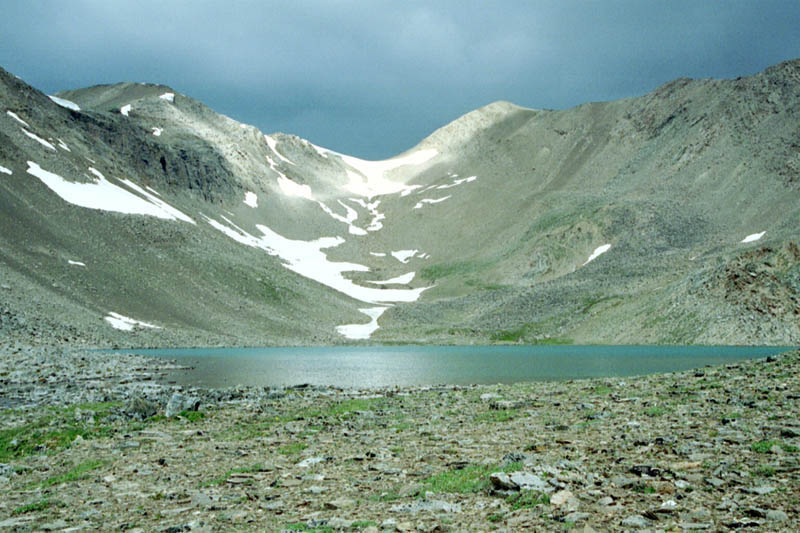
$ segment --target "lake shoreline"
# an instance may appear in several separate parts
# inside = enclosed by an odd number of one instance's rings
[[[163,359],[51,347],[17,347],[0,350],[0,373],[4,458],[0,460],[0,483],[8,496],[0,504],[0,526],[16,531],[66,528],[195,531],[261,530],[374,531],[559,530],[612,531],[678,528],[792,530],[800,529],[800,377],[800,353],[796,350],[765,358],[666,374],[503,385],[432,386],[349,389],[310,386],[213,389],[181,387],[161,381],[181,366]],[[30,442],[37,430],[51,436]]]

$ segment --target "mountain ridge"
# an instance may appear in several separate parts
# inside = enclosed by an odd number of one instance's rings
[[[43,339],[63,338],[88,344],[290,344],[343,342],[340,326],[362,324],[361,337],[378,342],[572,342],[739,343],[793,344],[800,338],[797,315],[800,272],[796,251],[800,127],[795,119],[800,96],[800,60],[791,60],[737,80],[674,80],[639,98],[585,104],[569,110],[534,110],[501,101],[479,108],[434,131],[416,146],[386,161],[368,162],[321,148],[291,134],[263,134],[162,85],[126,83],[60,92],[54,96],[76,103],[80,111],[65,108],[6,72],[0,72],[0,165],[10,172],[1,174],[2,273],[9,297],[0,329],[15,339],[30,336],[32,323]],[[185,214],[194,224],[66,204],[38,181],[32,163],[70,183],[109,187],[128,198]],[[102,319],[113,312],[161,327],[118,331]],[[79,273],[70,262],[105,253],[115,258]],[[381,307],[377,318],[357,311]],[[741,272],[755,283],[735,282]],[[738,242],[762,231],[761,240]]]

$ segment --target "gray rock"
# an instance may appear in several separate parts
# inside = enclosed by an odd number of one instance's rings
[[[352,526],[355,521],[353,520],[349,520],[337,517],[333,517],[328,520],[326,525],[331,528],[337,530],[348,529]]]
[[[185,395],[179,392],[175,392],[171,397],[167,404],[165,411],[165,416],[170,417],[175,416],[184,410],[189,411],[196,411],[199,407],[200,403],[199,399]]]
[[[415,514],[421,512],[433,512],[456,513],[461,513],[461,504],[453,504],[439,500],[418,500],[411,503],[399,504],[395,505],[390,508],[390,511],[395,512]]]
[[[325,461],[325,457],[309,457],[297,463],[297,467],[303,468],[307,468],[314,465],[321,463]]]
[[[129,400],[124,409],[125,415],[136,420],[144,420],[154,415],[158,412],[158,407],[155,403],[138,396],[134,396]]]
[[[590,513],[580,512],[574,512],[567,514],[564,518],[565,522],[575,523],[579,522],[588,518],[591,516]]]
[[[604,506],[608,506],[613,504],[614,502],[613,498],[609,496],[606,496],[597,501],[597,505]]]
[[[516,484],[511,481],[510,477],[507,473],[501,472],[497,472],[490,474],[490,481],[495,488],[502,490],[518,490],[519,488]]]
[[[758,486],[760,487],[745,488],[744,491],[748,493],[760,495],[765,495],[770,493],[774,491],[774,487],[766,486]]]
[[[788,515],[786,512],[779,510],[769,510],[766,514],[766,518],[771,521],[784,521],[788,520]]]
[[[331,501],[325,503],[325,507],[328,509],[342,509],[352,507],[356,504],[355,500],[347,498],[341,498]]]
[[[793,428],[785,427],[781,429],[781,437],[788,438],[793,438],[800,437],[800,431],[797,430]]]
[[[621,523],[622,525],[627,527],[642,528],[648,527],[648,521],[643,516],[639,515],[633,515],[624,519]]]
[[[192,497],[192,503],[197,506],[201,506],[203,507],[211,505],[213,502],[211,498],[208,494],[201,492],[196,492]]]
[[[514,472],[510,477],[510,481],[516,485],[521,490],[538,490],[544,492],[550,492],[554,489],[538,476],[534,474],[525,472]]]

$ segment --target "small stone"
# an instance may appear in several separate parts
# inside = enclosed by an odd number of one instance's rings
[[[768,486],[761,486],[757,487],[742,489],[746,492],[759,495],[765,495],[770,493],[776,490],[772,487]]]
[[[570,499],[574,499],[574,496],[572,492],[568,490],[560,490],[552,495],[550,498],[550,504],[554,506],[561,506],[567,503]]]
[[[643,528],[647,527],[648,523],[647,519],[640,515],[633,515],[624,519],[621,524],[628,527]]]
[[[769,510],[766,514],[766,518],[771,521],[784,521],[788,520],[788,516],[786,512],[779,510]]]
[[[58,520],[53,522],[49,523],[42,524],[38,526],[41,530],[45,531],[49,531],[62,530],[68,527],[67,521],[62,520]]]
[[[609,496],[606,496],[597,501],[597,505],[604,506],[609,506],[613,504],[614,502],[613,498]]]
[[[168,402],[165,411],[165,416],[170,417],[176,416],[183,411],[197,411],[200,405],[199,399],[185,395],[179,392],[175,392]]]
[[[681,522],[679,526],[681,530],[703,530],[711,528],[711,524],[707,523],[695,522]]]
[[[727,483],[723,480],[715,477],[705,478],[706,483],[710,484],[716,488],[719,488]]]
[[[483,393],[485,394],[481,394],[480,398],[482,401],[486,401],[495,400],[501,399],[501,396],[495,393]]]
[[[512,482],[510,477],[507,473],[499,472],[494,473],[490,474],[490,481],[495,488],[502,490],[518,490],[519,488],[516,484]]]
[[[574,512],[567,514],[564,518],[565,522],[575,523],[579,522],[588,518],[591,516],[589,513],[581,512]]]
[[[781,429],[781,437],[786,438],[793,438],[800,437],[800,431],[797,430],[793,428],[785,427]]]
[[[553,490],[547,483],[538,476],[534,474],[525,472],[514,472],[510,477],[510,481],[522,490],[537,490],[545,492],[549,492]]]
[[[345,498],[340,498],[335,500],[331,501],[325,503],[325,507],[328,509],[340,509],[347,508],[355,506],[356,501],[351,499]]]
[[[690,483],[684,480],[675,480],[675,484],[676,488],[681,489],[685,489],[691,487]]]
[[[711,518],[711,512],[704,508],[700,508],[693,511],[690,515],[691,519],[697,521],[709,519]]]
[[[333,517],[327,521],[327,526],[336,530],[349,529],[355,521],[353,520],[349,520],[337,517]]]
[[[127,416],[133,419],[140,420],[144,420],[154,415],[158,412],[158,406],[153,402],[141,397],[135,396],[129,400],[125,407],[124,411]]]
[[[461,504],[452,504],[444,501],[436,500],[418,500],[411,503],[398,504],[390,507],[390,512],[397,512],[415,514],[422,512],[433,512],[456,513],[461,513]]]
[[[196,492],[192,497],[192,503],[197,506],[201,506],[203,507],[211,505],[213,503],[211,498],[208,494],[201,492]]]
[[[325,461],[325,457],[309,457],[297,463],[297,467],[303,468],[307,468],[314,465],[321,463]]]

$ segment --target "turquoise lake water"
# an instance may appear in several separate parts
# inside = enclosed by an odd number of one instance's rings
[[[786,347],[711,346],[580,346],[405,346],[210,348],[132,350],[133,353],[176,359],[180,364],[191,366],[190,370],[179,371],[167,378],[180,384],[208,387],[228,387],[240,384],[252,386],[287,386],[305,384],[347,387],[372,387],[446,384],[488,384],[598,377],[626,376],[670,372],[763,357],[792,349]]]

